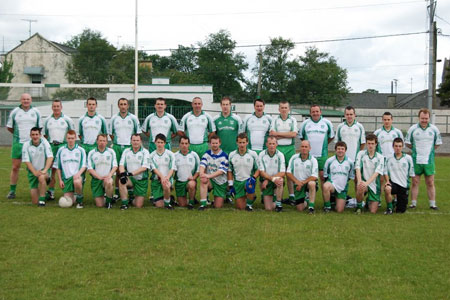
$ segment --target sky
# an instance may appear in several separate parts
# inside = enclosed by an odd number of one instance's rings
[[[326,0],[306,1],[302,0],[218,1],[195,0],[189,1],[150,1],[138,0],[138,49],[162,55],[170,55],[169,51],[160,49],[175,49],[180,45],[189,46],[204,41],[208,35],[223,29],[228,30],[238,46],[236,51],[243,53],[251,68],[255,66],[258,47],[238,47],[250,45],[264,45],[270,43],[270,38],[281,37],[297,43],[295,49],[291,52],[293,56],[303,55],[306,47],[313,46],[333,56],[341,67],[347,69],[349,86],[352,92],[361,92],[367,89],[375,89],[381,92],[390,92],[392,80],[397,79],[397,93],[417,92],[427,88],[428,56],[428,19],[427,6],[430,2],[423,0]],[[31,34],[38,32],[47,39],[62,43],[88,28],[99,31],[115,46],[135,45],[135,0],[86,0],[68,1],[42,0],[38,2],[29,0],[3,1],[0,13],[0,41],[3,51],[8,51],[29,37],[29,22],[22,19],[37,20],[31,23]],[[439,29],[437,59],[450,58],[450,1],[437,0],[435,20]],[[397,35],[390,37],[329,42],[322,41],[379,36],[381,35]],[[437,85],[441,82],[443,62],[437,64]],[[250,70],[246,75],[251,76]]]

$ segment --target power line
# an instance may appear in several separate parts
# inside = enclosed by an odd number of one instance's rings
[[[449,26],[450,24],[450,23],[444,19],[439,16],[435,14],[435,17],[448,24]]]

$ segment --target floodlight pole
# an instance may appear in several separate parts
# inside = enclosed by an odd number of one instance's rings
[[[134,96],[134,113],[138,118],[138,0],[135,0],[135,75]]]
[[[430,0],[430,3],[428,7],[429,17],[429,49],[428,72],[428,86],[427,103],[427,107],[431,113],[433,106],[433,101],[435,90],[434,82],[433,77],[435,73],[436,66],[435,47],[435,24],[434,20],[436,4],[436,0]]]
[[[37,22],[37,20],[27,19],[20,19],[23,21],[29,22],[29,37],[31,37],[31,25],[33,22]]]

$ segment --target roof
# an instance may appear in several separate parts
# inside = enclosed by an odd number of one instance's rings
[[[30,40],[36,37],[37,37],[47,42],[57,49],[64,53],[69,55],[77,51],[76,50],[76,49],[57,43],[46,39],[38,33],[35,33],[35,34],[28,38],[27,40],[23,41],[18,45],[6,53],[5,55],[7,55],[16,50],[16,49]]]
[[[321,109],[321,115],[324,117],[342,117],[344,116],[344,112],[336,110],[325,109]],[[308,109],[297,109],[293,108],[292,111],[299,114],[304,115],[308,115],[310,114],[310,110]]]

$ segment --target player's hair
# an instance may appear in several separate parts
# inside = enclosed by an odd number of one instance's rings
[[[218,140],[221,142],[221,141],[220,137],[216,134],[212,134],[209,138],[209,140],[210,144],[213,139]]]
[[[345,108],[345,111],[350,110],[354,110],[352,111],[356,114],[355,108],[354,107],[349,105],[350,106],[346,106]]]
[[[121,98],[119,98],[117,103],[119,106],[120,101],[126,101],[128,105],[128,99],[123,97]]]
[[[391,118],[392,119],[393,119],[393,115],[389,112],[384,112],[383,117],[386,116],[390,116]]]
[[[290,107],[290,105],[289,101],[285,100],[282,100],[278,103],[281,104],[288,104]]]
[[[255,103],[258,102],[262,102],[265,106],[265,102],[262,98],[258,98],[253,101],[253,105],[257,104]]]
[[[97,99],[93,97],[89,97],[86,101],[87,104],[89,101],[95,101],[96,105],[97,103]]]
[[[66,136],[69,135],[75,135],[76,137],[76,131],[71,129],[72,130],[68,130],[66,134]]]
[[[197,97],[194,97],[192,102],[197,99],[201,100],[202,101],[201,97],[195,96]]]
[[[164,142],[166,142],[166,136],[164,134],[160,133],[156,135],[155,140],[156,143],[156,140],[160,140]]]
[[[180,138],[180,142],[183,140],[187,140],[189,144],[190,142],[190,141],[189,137],[185,136],[181,136]]]
[[[162,97],[158,97],[157,99],[156,97],[155,103],[155,105],[157,101],[163,101],[165,105],[166,103],[166,99]]]
[[[376,135],[372,133],[368,134],[367,133],[366,140],[367,141],[375,141],[375,143],[378,143],[378,139]]]
[[[41,133],[41,128],[37,127],[32,127],[30,131],[30,133],[31,135],[31,132],[35,131],[39,131],[37,132]]]
[[[132,138],[136,136],[137,137],[139,137],[142,142],[142,138],[140,134],[136,133],[132,134],[132,136],[130,138],[130,142]]]
[[[395,143],[402,143],[400,144],[404,145],[404,142],[402,138],[400,138],[398,137],[394,139],[392,145],[393,147]]]
[[[244,132],[240,133],[239,133],[236,139],[237,142],[238,140],[239,139],[246,139],[248,143],[248,137],[246,133]]]
[[[337,150],[337,147],[344,147],[345,149],[346,150],[347,150],[347,146],[345,142],[343,141],[338,141],[335,145],[335,150]]]
[[[225,96],[221,98],[223,99],[220,100],[220,104],[222,104],[222,102],[228,100],[230,103],[231,106],[232,101],[230,97],[229,96]]]
[[[419,110],[418,116],[419,118],[421,113],[428,114],[430,116],[431,116],[430,112],[427,108],[423,108]]]
[[[98,134],[97,139],[97,140],[101,137],[103,137],[107,139],[108,139],[108,138],[107,134]]]
[[[277,138],[273,136],[268,136],[266,142],[266,143],[270,140],[268,139],[272,140],[273,138],[277,143]]]
[[[314,107],[318,107],[321,112],[321,109],[319,105],[317,104],[312,104],[310,107],[310,111],[311,113],[311,109]]]

